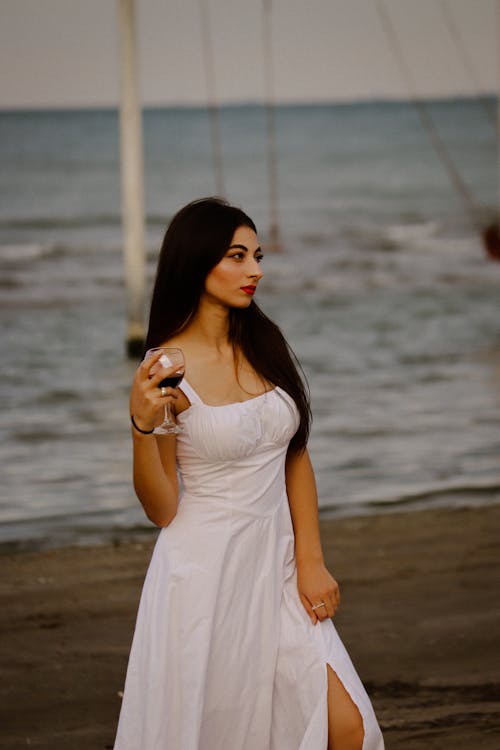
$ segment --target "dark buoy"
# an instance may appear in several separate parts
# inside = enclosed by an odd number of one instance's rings
[[[140,359],[142,356],[144,348],[144,338],[142,337],[140,338],[129,338],[126,343],[126,351],[128,359]]]
[[[500,261],[500,233],[498,223],[491,224],[482,231],[482,239],[487,254],[489,258],[496,261]]]

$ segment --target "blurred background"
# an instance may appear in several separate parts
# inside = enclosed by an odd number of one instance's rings
[[[297,0],[140,0],[136,4],[139,86],[143,112],[147,285],[149,291],[162,233],[175,211],[192,199],[221,192],[255,219],[266,255],[258,302],[280,325],[302,363],[311,388],[314,420],[310,449],[317,473],[322,513],[327,516],[491,503],[500,500],[500,262],[482,246],[481,232],[498,214],[497,100],[500,30],[496,0],[321,0],[305,3]],[[4,548],[81,543],[143,532],[149,527],[131,487],[128,389],[136,365],[125,356],[126,312],[122,245],[119,113],[120,77],[117,3],[98,0],[3,0],[0,10],[0,275],[2,382],[0,543]]]

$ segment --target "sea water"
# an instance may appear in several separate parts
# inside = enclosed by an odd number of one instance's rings
[[[283,330],[301,362],[311,390],[314,420],[309,449],[316,469],[321,513],[332,516],[500,500],[500,264],[486,258],[477,227],[497,214],[496,135],[478,100],[435,101],[427,106],[478,210],[473,217],[455,192],[410,103],[376,103],[278,107],[276,117],[279,218],[282,252],[265,252],[270,218],[267,176],[265,111],[259,106],[226,107],[219,112],[225,195],[256,219],[265,255],[257,301]],[[2,380],[0,542],[5,545],[78,543],[143,531],[149,525],[132,490],[128,392],[136,364],[124,357],[125,313],[120,205],[118,117],[115,111],[12,112],[0,114],[0,281]],[[183,203],[215,192],[208,117],[202,108],[146,110],[144,116],[148,289],[165,225]]]

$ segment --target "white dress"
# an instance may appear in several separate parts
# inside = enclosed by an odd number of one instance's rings
[[[183,487],[176,516],[159,534],[143,588],[128,668],[114,750],[327,750],[327,662],[332,667],[361,712],[365,733],[363,750],[384,750],[383,739],[369,699],[330,618],[313,625],[297,594],[294,537],[285,484],[285,459],[288,445],[298,426],[298,413],[292,398],[280,387],[245,402],[219,406],[206,406],[184,379],[181,388],[192,405],[177,418],[184,431],[177,436],[178,466]]]

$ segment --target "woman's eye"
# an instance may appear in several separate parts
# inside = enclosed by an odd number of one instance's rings
[[[245,253],[241,252],[237,252],[229,256],[228,257],[232,259],[236,259],[238,261],[244,260],[246,256]],[[254,256],[255,260],[260,263],[262,260],[264,256],[263,254],[259,254]]]

